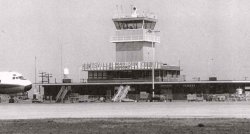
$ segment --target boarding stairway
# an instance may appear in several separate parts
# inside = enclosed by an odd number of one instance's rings
[[[62,86],[56,97],[56,101],[57,103],[62,102],[63,102],[65,97],[69,90],[71,90],[71,86]]]
[[[129,90],[130,90],[130,86],[126,85],[128,86],[123,87],[125,86],[121,86],[119,87],[117,92],[114,96],[112,100],[115,102],[120,102],[124,99],[125,99],[127,95]]]

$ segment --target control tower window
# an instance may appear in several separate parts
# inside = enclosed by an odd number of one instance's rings
[[[136,25],[135,27],[133,23],[128,23],[128,29],[135,29]]]
[[[114,22],[116,27],[116,29],[138,29],[142,28],[143,21],[141,20],[136,20],[134,21],[118,21]]]
[[[128,29],[128,27],[127,23],[123,22],[120,22],[121,28],[124,29]]]
[[[116,29],[123,29],[124,25],[123,27],[124,24],[121,22],[114,22],[116,27]]]
[[[154,29],[156,23],[154,22],[145,21],[144,28],[147,29]]]
[[[137,29],[143,28],[142,27],[142,23],[137,23]]]

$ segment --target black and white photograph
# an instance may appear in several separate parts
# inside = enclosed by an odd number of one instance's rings
[[[250,1],[246,0],[0,0],[0,133],[7,134],[157,134],[250,134],[250,125]]]

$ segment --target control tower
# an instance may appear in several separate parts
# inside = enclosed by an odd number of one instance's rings
[[[160,38],[157,34],[157,31],[154,31],[155,26],[157,21],[156,16],[152,15],[140,14],[137,13],[137,9],[138,8],[134,7],[133,8],[132,14],[127,16],[123,15],[118,15],[116,16],[112,19],[114,23],[116,28],[115,35],[111,37],[111,42],[116,44],[116,62],[146,62],[153,61],[155,45],[156,43],[160,43]]]
[[[157,22],[157,19],[155,15],[143,13],[141,14],[137,13],[136,7],[133,7],[130,15],[122,15],[118,14],[111,19],[114,23],[116,29],[113,36],[111,36],[110,41],[115,44],[116,59],[115,62],[103,63],[84,63],[82,66],[82,71],[88,72],[87,82],[92,83],[118,83],[120,84],[124,82],[163,82],[184,81],[180,76],[180,66],[170,66],[165,63],[157,62],[154,59],[155,46],[160,43],[160,38],[157,34],[158,32],[154,30]]]

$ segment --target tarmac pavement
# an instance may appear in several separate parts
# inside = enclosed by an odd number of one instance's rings
[[[12,104],[4,103],[0,104],[0,120],[11,119],[35,119],[58,118],[246,118],[250,119],[250,102],[141,102],[133,103],[135,102],[125,103],[126,102],[118,103],[81,103],[59,104],[54,103],[50,104],[26,104],[18,103]]]

